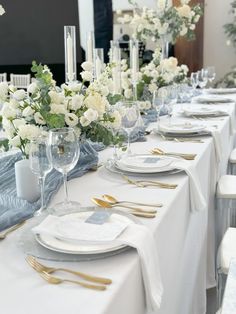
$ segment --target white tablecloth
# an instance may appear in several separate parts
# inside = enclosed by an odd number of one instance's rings
[[[69,182],[69,195],[72,200],[77,200],[84,206],[92,206],[91,197],[100,197],[104,193],[111,194],[120,199],[153,202],[161,202],[165,205],[159,210],[156,219],[141,219],[142,223],[149,227],[155,238],[160,260],[160,266],[164,289],[164,294],[159,314],[204,314],[206,307],[206,288],[215,285],[214,271],[215,267],[215,225],[214,220],[216,175],[218,166],[222,174],[226,172],[228,157],[233,145],[230,129],[230,117],[224,117],[223,120],[210,120],[210,124],[218,125],[224,153],[220,166],[216,162],[214,145],[211,137],[203,137],[204,143],[180,143],[164,141],[154,134],[150,135],[147,142],[132,143],[132,151],[139,153],[146,153],[157,146],[167,151],[197,153],[197,158],[192,162],[198,172],[203,192],[208,202],[208,211],[190,212],[189,187],[188,177],[184,172],[170,176],[164,176],[159,179],[169,183],[177,183],[178,187],[174,190],[168,190],[153,188],[138,188],[125,182],[120,176],[109,173],[106,169],[102,168],[95,172],[90,172],[84,176]],[[137,253],[133,250],[105,259],[87,262],[66,263],[67,268],[73,268],[111,278],[114,283],[104,292],[96,292],[68,284],[58,285],[50,285],[45,282],[28,265],[24,260],[25,256],[16,243],[21,230],[17,230],[0,243],[0,254],[1,258],[0,277],[1,311],[5,314],[39,314],[43,313],[58,314],[68,313],[73,314],[146,314],[144,291],[141,275],[140,265]],[[105,160],[111,153],[110,148],[100,153],[100,161]],[[55,203],[63,199],[63,193],[62,188],[51,203]],[[234,105],[227,105],[227,109],[231,115],[235,115]],[[56,264],[65,266],[65,262]]]

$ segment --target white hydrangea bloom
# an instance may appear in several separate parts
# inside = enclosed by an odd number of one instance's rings
[[[67,111],[64,105],[52,103],[51,105],[50,103],[50,109],[51,107],[50,113],[55,114],[65,114]]]
[[[95,110],[100,114],[104,114],[105,112],[107,100],[99,94],[98,93],[94,93],[89,95],[85,98],[84,103],[87,108],[91,108]]]
[[[32,140],[37,138],[40,134],[40,130],[37,126],[29,124],[25,124],[27,125],[23,125],[19,126],[18,133],[19,136],[24,140]]]

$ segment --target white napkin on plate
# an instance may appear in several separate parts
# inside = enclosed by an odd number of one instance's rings
[[[147,308],[152,311],[157,311],[160,307],[163,290],[159,266],[159,262],[156,245],[153,237],[148,228],[142,225],[134,224],[121,224],[126,226],[125,227],[117,230],[114,241],[114,233],[112,237],[114,244],[122,244],[130,246],[137,250],[140,260],[143,280],[145,288]],[[104,243],[109,243],[110,233],[108,237],[100,237],[95,231],[95,234],[91,228],[104,228],[106,224],[100,225],[96,225],[85,223],[88,229],[85,233],[80,230],[78,225],[77,229],[71,228],[72,219],[63,219],[60,217],[49,215],[46,219],[37,226],[32,229],[33,233],[48,234],[57,237],[63,238],[63,240],[78,240],[82,238],[81,233],[87,237],[88,231],[89,229],[93,234],[88,237],[97,243],[95,244]],[[61,228],[57,228],[59,227],[62,220],[63,224],[67,224],[67,228],[65,225]]]
[[[206,210],[207,204],[202,192],[198,176],[193,166],[188,161],[182,160],[175,160],[171,165],[172,168],[183,170],[185,171],[189,178],[190,192],[190,197],[191,211],[199,211]]]
[[[82,221],[78,218],[73,218],[64,216],[60,217],[51,215],[48,215],[40,224],[31,230],[36,234],[44,234],[53,236],[63,240],[72,241],[90,241],[94,242],[101,241],[112,241],[116,239],[125,229],[129,223],[113,221],[113,222],[105,223],[101,225],[89,223]]]

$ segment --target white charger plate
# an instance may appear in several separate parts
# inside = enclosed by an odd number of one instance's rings
[[[36,234],[35,237],[36,240],[39,244],[48,249],[56,252],[70,254],[90,255],[107,253],[116,251],[126,247],[126,245],[121,245],[116,243],[115,241],[110,243],[90,243],[86,241],[81,241],[77,243],[73,241],[73,242],[63,240],[49,235],[43,234]],[[140,223],[137,218],[129,214],[117,211],[113,211],[112,215],[109,218],[110,221],[115,222],[122,222],[130,224],[136,223]],[[67,214],[76,219],[78,218],[86,220],[94,211],[93,210],[89,211]]]
[[[206,126],[198,124],[190,123],[175,123],[170,125],[162,124],[159,125],[159,129],[160,131],[165,133],[184,134],[190,134],[199,132],[203,131],[206,127]]]
[[[198,97],[197,96],[194,100],[195,103],[210,104],[220,104],[231,103],[234,101],[229,98],[224,97],[220,95],[216,95],[211,94],[207,95],[202,95]]]
[[[174,169],[175,168],[170,166],[174,161],[178,159],[178,158],[166,156],[158,156],[147,154],[142,154],[138,155],[133,155],[129,157],[123,158],[117,161],[116,160],[115,167],[120,170],[135,173],[144,173],[148,174],[149,173],[160,173],[169,171]]]
[[[210,108],[202,107],[200,108],[191,108],[187,109],[187,108],[183,111],[186,116],[193,116],[191,115],[200,116],[222,116],[223,114],[224,113],[220,111],[213,108]]]
[[[205,91],[210,94],[217,94],[215,95],[222,94],[236,94],[236,88],[212,88],[210,89],[206,89]]]

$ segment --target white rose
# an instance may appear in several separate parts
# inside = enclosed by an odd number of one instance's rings
[[[18,101],[20,101],[24,99],[26,95],[26,93],[24,89],[18,89],[20,90],[16,90],[13,94],[13,98],[17,100]]]
[[[13,147],[20,147],[21,146],[21,142],[20,137],[21,136],[17,135],[16,136],[10,139],[9,140],[9,144]]]
[[[92,72],[93,70],[93,63],[86,61],[87,62],[83,62],[81,65],[81,66],[84,71]]]
[[[194,19],[194,22],[197,23],[199,21],[200,17],[200,15],[196,15]]]
[[[87,117],[83,116],[80,118],[80,123],[82,127],[85,127],[89,125],[90,123],[91,122],[87,119],[85,118]]]
[[[1,82],[0,85],[0,99],[4,99],[4,101],[8,93],[8,87],[9,89],[8,84],[7,82]]]
[[[27,122],[23,119],[14,119],[12,122],[15,128],[18,129],[21,125],[25,125],[26,123]]]
[[[94,93],[89,95],[85,98],[84,103],[87,108],[91,108],[95,110],[100,114],[103,114],[105,111],[107,102],[106,98],[102,97],[99,93]]]
[[[38,86],[36,82],[32,82],[28,87],[27,89],[28,93],[35,94],[38,90]]]
[[[190,18],[191,16],[191,9],[189,5],[185,4],[181,7],[177,8],[178,14],[182,17]]]
[[[157,89],[157,85],[154,83],[152,83],[148,85],[148,88],[151,93],[154,93]]]
[[[101,93],[103,96],[107,96],[109,94],[109,90],[108,86],[102,86],[101,89]]]
[[[12,123],[7,119],[3,117],[2,123],[5,134],[7,137],[9,139],[13,137],[14,137],[15,133],[15,129]]]
[[[83,81],[92,81],[93,77],[92,73],[88,71],[83,71],[82,73],[81,71],[81,76]]]
[[[1,4],[0,6],[0,16],[4,14],[5,12],[5,10]]]
[[[34,114],[35,110],[33,109],[29,106],[28,106],[22,111],[22,115],[25,117],[26,117],[30,116]]]
[[[195,24],[191,24],[189,28],[192,30],[195,30],[196,27]]]
[[[17,113],[15,109],[8,103],[4,103],[1,113],[3,117],[10,119],[14,119],[16,117]]]
[[[63,103],[64,99],[64,96],[62,94],[52,90],[47,94],[49,94],[51,101],[51,103],[58,104],[59,104]]]
[[[67,112],[64,105],[62,105],[53,103],[49,106],[51,107],[50,113],[55,114],[65,114]]]
[[[112,127],[116,129],[119,129],[121,125],[121,116],[119,112],[120,111],[115,110],[115,111],[111,113],[111,117],[115,120],[112,122]]]
[[[72,82],[68,83],[68,88],[73,92],[77,92],[81,90],[82,84],[77,82]]]
[[[19,136],[24,140],[26,139],[31,140],[36,139],[40,134],[40,130],[37,126],[28,124],[24,125],[19,126],[18,133]]]
[[[73,127],[77,125],[78,123],[78,117],[73,113],[66,113],[65,116],[65,121],[68,126]]]
[[[132,97],[133,93],[132,94],[132,89],[125,89],[124,94],[125,98],[129,99],[130,98]]]
[[[84,96],[82,95],[74,95],[71,100],[70,104],[70,108],[75,111],[81,108],[83,105]]]
[[[98,118],[98,112],[95,110],[91,108],[88,109],[88,110],[84,112],[84,116],[87,120],[91,122],[97,120]]]
[[[187,33],[188,29],[184,26],[183,26],[180,32],[180,36],[185,36]]]
[[[45,125],[46,123],[43,117],[40,113],[41,112],[36,112],[34,115],[34,119],[36,123],[37,124],[41,125]]]

